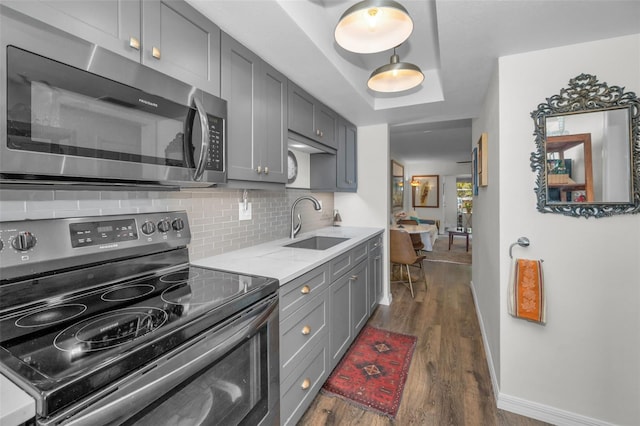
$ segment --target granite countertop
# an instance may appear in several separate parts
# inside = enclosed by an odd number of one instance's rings
[[[193,265],[253,275],[270,277],[278,279],[282,285],[309,271],[356,246],[377,234],[383,232],[383,228],[351,227],[327,227],[301,234],[293,240],[285,238],[230,252],[219,255],[192,261]],[[299,241],[314,236],[323,236],[349,238],[349,239],[325,250],[318,250],[283,247],[294,241]]]

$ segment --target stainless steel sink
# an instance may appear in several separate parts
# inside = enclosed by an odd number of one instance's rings
[[[340,243],[348,240],[349,238],[334,237],[318,236],[308,238],[285,245],[285,247],[299,248],[317,250],[325,250],[334,246]]]

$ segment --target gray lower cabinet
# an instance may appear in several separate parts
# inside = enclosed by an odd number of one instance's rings
[[[292,425],[297,423],[309,406],[331,372],[336,366],[370,316],[369,282],[371,275],[369,271],[372,260],[369,247],[381,249],[372,242],[378,235],[280,287],[280,369],[281,425]]]
[[[339,361],[344,355],[355,337],[367,321],[368,317],[367,283],[368,279],[368,243],[363,243],[331,261],[331,275],[333,281],[329,289],[330,319],[329,327],[330,341],[331,367],[335,368]]]
[[[220,97],[220,28],[183,1],[175,0],[143,0],[81,1],[65,0],[55,1],[36,0],[32,1],[9,1],[4,4],[28,16],[150,67]]]
[[[382,292],[382,276],[383,272],[382,253],[382,246],[383,244],[382,235],[379,235],[369,240],[369,277],[367,283],[367,295],[369,316],[372,315],[379,302]]]
[[[333,369],[345,353],[353,339],[350,317],[351,294],[350,287],[351,281],[348,275],[345,275],[333,282],[330,288],[330,305],[331,309],[330,324],[330,355],[331,357],[330,364]]]
[[[329,365],[328,320],[329,316],[328,295],[330,280],[330,265],[327,263],[293,280],[280,288],[280,343],[280,393],[281,405],[280,424],[295,424],[303,414],[330,373]]]
[[[286,183],[287,178],[285,169],[287,150],[287,81],[285,77],[255,54],[223,32],[221,50],[221,85],[222,97],[227,100],[228,113],[227,128],[228,151],[227,160],[228,179],[233,180]]]

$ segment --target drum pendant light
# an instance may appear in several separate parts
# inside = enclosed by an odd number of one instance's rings
[[[411,63],[399,62],[399,56],[396,54],[394,46],[394,52],[390,59],[390,63],[382,66],[373,71],[369,79],[367,84],[370,89],[379,92],[399,92],[411,89],[421,84],[424,80],[424,76],[419,67]]]
[[[366,0],[358,3],[346,10],[340,19],[335,29],[334,36],[337,43],[346,50],[357,53],[375,53],[390,49],[403,43],[410,35],[413,29],[413,22],[406,9],[397,2],[389,0]]]

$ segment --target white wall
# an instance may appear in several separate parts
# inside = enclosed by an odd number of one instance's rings
[[[480,315],[486,354],[492,376],[495,393],[500,379],[500,302],[501,298],[500,281],[500,245],[500,227],[499,208],[501,180],[499,153],[500,144],[498,98],[498,73],[496,64],[484,103],[482,117],[472,120],[472,146],[476,146],[478,140],[483,132],[487,132],[488,186],[480,187],[473,201],[473,220],[472,285],[476,307]]]
[[[334,193],[334,207],[340,211],[343,226],[356,226],[385,228],[384,243],[387,250],[383,250],[383,298],[381,303],[388,304],[392,301],[389,289],[389,248],[387,227],[389,222],[390,202],[390,168],[389,145],[389,130],[387,124],[358,127],[357,144],[357,155],[358,189],[357,193]]]
[[[494,140],[499,142],[498,164],[489,158],[490,183],[486,193],[478,197],[480,224],[499,223],[496,262],[490,258],[478,257],[476,247],[480,244],[490,251],[496,248],[495,236],[483,235],[478,219],[474,216],[474,237],[473,282],[482,321],[499,379],[500,392],[497,406],[559,424],[609,424],[640,425],[640,215],[628,215],[597,219],[572,218],[557,214],[543,214],[536,211],[535,176],[530,167],[530,154],[534,150],[533,123],[530,114],[545,98],[558,93],[574,77],[582,73],[589,73],[612,85],[619,85],[640,95],[640,34],[630,36],[504,57],[499,59],[499,90],[490,90],[489,97],[499,95],[499,139],[489,133],[490,155],[495,155]],[[509,270],[508,246],[522,235],[531,239],[531,247],[513,249],[518,257],[544,258],[545,287],[547,294],[547,325],[543,326],[512,318],[507,313],[506,298]],[[494,194],[496,167],[499,179],[498,194]],[[495,342],[496,325],[500,330],[499,343]],[[492,218],[487,214],[498,209],[498,218]],[[495,278],[500,282],[499,295],[495,290]],[[482,129],[474,128],[474,135]]]

